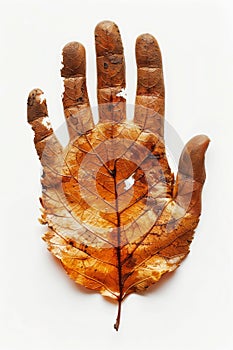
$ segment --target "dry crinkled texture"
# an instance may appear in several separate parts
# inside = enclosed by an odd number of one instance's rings
[[[49,123],[46,102],[41,99],[42,91],[37,88],[30,93],[28,101],[28,120],[35,133],[35,145],[43,167],[42,185],[43,189],[41,201],[43,210],[41,222],[48,225],[49,231],[43,236],[50,250],[61,262],[68,274],[75,282],[119,301],[119,308],[115,328],[119,329],[121,302],[129,293],[141,291],[159,280],[162,275],[177,268],[188,252],[201,211],[201,192],[205,180],[204,157],[209,141],[206,136],[200,135],[191,139],[185,147],[180,158],[179,170],[175,181],[166,157],[163,137],[164,115],[164,90],[161,55],[157,41],[149,34],[142,35],[137,39],[136,52],[138,71],[138,80],[134,122],[126,121],[125,99],[117,94],[125,87],[125,73],[123,49],[118,28],[114,23],[106,21],[97,25],[95,33],[96,39],[99,115],[100,119],[98,124],[94,125],[86,87],[85,64],[85,49],[81,44],[73,42],[66,45],[63,51],[63,66],[61,73],[64,78],[65,90],[63,100],[65,115],[70,136],[70,142],[64,150],[56,137]]]

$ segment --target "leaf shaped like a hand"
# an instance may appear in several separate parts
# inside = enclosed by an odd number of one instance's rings
[[[95,31],[97,60],[99,117],[98,125],[94,125],[86,88],[85,65],[85,50],[81,44],[74,42],[67,44],[63,51],[63,67],[61,71],[65,87],[63,102],[70,138],[68,146],[63,150],[50,125],[45,100],[41,100],[42,91],[38,89],[31,91],[28,100],[28,120],[35,133],[35,146],[43,167],[42,185],[43,189],[41,201],[43,212],[41,221],[50,228],[44,237],[50,250],[61,262],[67,273],[75,282],[119,301],[119,308],[115,328],[119,328],[121,302],[130,293],[143,290],[160,279],[163,274],[175,270],[188,253],[190,244],[201,213],[201,192],[205,180],[204,157],[209,141],[205,135],[196,136],[187,143],[181,155],[176,180],[171,171],[166,157],[163,137],[164,119],[164,90],[161,55],[156,40],[149,34],[141,35],[136,41],[136,53],[138,77],[134,122],[126,121],[126,102],[121,92],[125,87],[125,69],[122,43],[117,26],[113,22],[104,21],[97,26]]]

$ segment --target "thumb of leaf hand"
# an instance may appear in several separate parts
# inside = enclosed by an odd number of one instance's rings
[[[200,217],[201,209],[201,195],[206,176],[204,163],[205,159],[205,153],[208,147],[210,141],[208,137],[204,135],[197,135],[190,140],[185,146],[180,157],[177,176],[176,181],[173,192],[173,197],[176,202],[188,212],[194,216]]]

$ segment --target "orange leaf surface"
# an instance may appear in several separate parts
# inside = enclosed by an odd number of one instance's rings
[[[115,327],[118,331],[120,320],[121,302],[128,294],[143,290],[159,280],[162,275],[176,269],[188,253],[190,244],[201,213],[201,192],[205,180],[204,157],[209,141],[205,135],[197,135],[187,143],[181,155],[176,180],[169,166],[166,156],[163,134],[164,124],[164,89],[161,54],[156,40],[149,34],[140,35],[136,43],[136,52],[138,79],[134,118],[133,122],[126,120],[126,101],[121,92],[125,87],[125,68],[122,43],[117,26],[113,22],[104,21],[97,26],[95,34],[96,42],[98,84],[99,122],[94,125],[86,87],[85,66],[85,49],[81,44],[74,42],[67,44],[63,51],[63,67],[61,71],[65,87],[63,99],[64,110],[71,141],[64,149],[57,139],[49,122],[46,101],[41,99],[42,91],[35,88],[30,94],[28,100],[28,120],[35,133],[35,146],[43,168],[42,184],[43,190],[41,201],[43,212],[41,222],[48,225],[49,231],[43,236],[51,253],[59,259],[67,273],[75,282],[109,297],[118,300],[119,306]]]

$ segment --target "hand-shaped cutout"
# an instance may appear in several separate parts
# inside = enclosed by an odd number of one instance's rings
[[[134,122],[126,121],[126,102],[120,91],[125,88],[125,67],[122,44],[118,28],[114,23],[105,21],[97,25],[95,33],[97,58],[99,122],[94,125],[86,87],[85,66],[85,50],[81,44],[74,42],[67,44],[63,51],[63,67],[61,71],[65,87],[63,99],[64,110],[70,136],[69,145],[63,150],[49,123],[46,101],[41,99],[42,90],[36,89],[32,91],[28,99],[28,120],[35,133],[35,146],[43,167],[42,185],[43,189],[41,203],[43,208],[42,223],[48,225],[49,231],[43,236],[50,250],[61,262],[69,276],[76,282],[86,287],[118,300],[119,306],[115,328],[119,329],[121,302],[130,293],[143,290],[160,279],[163,274],[175,270],[187,254],[201,211],[201,192],[205,180],[204,157],[209,141],[205,135],[196,136],[188,142],[181,154],[176,182],[166,159],[163,137],[164,115],[164,89],[161,54],[156,40],[149,34],[141,35],[136,41],[136,54],[138,78]]]

